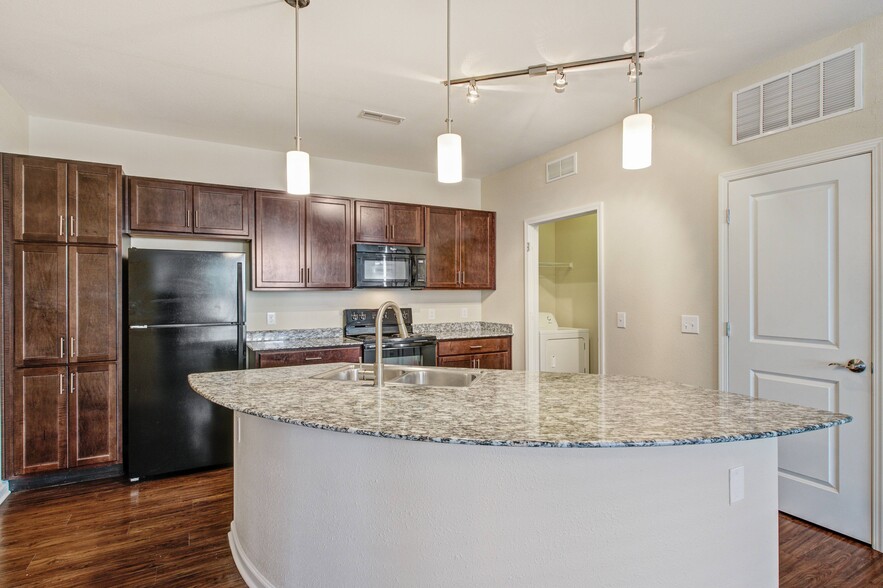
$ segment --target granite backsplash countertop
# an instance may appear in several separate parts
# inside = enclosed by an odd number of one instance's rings
[[[253,351],[275,351],[333,347],[361,346],[361,341],[344,337],[342,328],[332,328],[300,329],[267,331],[251,331],[247,333],[247,346]],[[508,336],[512,336],[512,325],[479,321],[464,322],[413,324],[413,332],[418,334],[435,335],[439,340],[465,338],[478,338]]]
[[[848,423],[851,416],[643,377],[609,376],[488,370],[468,388],[412,386],[389,383],[378,389],[361,383],[308,379],[344,363],[305,366],[197,374],[188,377],[192,387],[209,400],[234,410],[286,423],[355,434],[445,443],[518,446],[585,447],[660,446],[729,442],[794,434]]]

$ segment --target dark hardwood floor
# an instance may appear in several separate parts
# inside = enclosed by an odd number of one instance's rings
[[[120,480],[96,482],[14,493],[0,508],[0,586],[19,587],[31,586],[100,587],[108,586],[219,587],[244,587],[230,554],[226,535],[232,515],[232,469],[226,469],[133,484]],[[783,588],[883,587],[883,555],[858,542],[785,515],[780,515],[780,581]]]

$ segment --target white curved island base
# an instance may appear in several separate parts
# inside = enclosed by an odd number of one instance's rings
[[[239,570],[250,586],[440,586],[747,587],[777,586],[777,440],[773,437],[748,441],[660,447],[572,448],[492,446],[410,441],[343,433],[293,425],[236,412],[234,516],[229,539]],[[745,499],[729,504],[729,468],[745,467]]]

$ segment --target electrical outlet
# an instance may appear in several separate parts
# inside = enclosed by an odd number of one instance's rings
[[[460,310],[460,317],[463,318],[468,318],[469,314],[469,310],[468,307],[462,307]]]
[[[617,327],[623,329],[627,328],[626,327],[626,313],[624,312],[617,312]]]
[[[267,325],[275,325],[276,323],[276,313],[274,312],[267,312],[266,315],[266,321]]]
[[[436,318],[436,310],[433,308],[429,308],[431,309],[427,309],[428,320],[435,320]]]
[[[745,470],[744,465],[729,469],[729,503],[733,504],[744,499],[745,495]]]
[[[681,315],[681,332],[689,334],[699,334],[699,316],[695,315]]]

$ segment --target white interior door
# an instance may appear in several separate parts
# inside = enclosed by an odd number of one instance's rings
[[[781,510],[866,542],[871,542],[872,380],[870,368],[860,373],[828,364],[858,358],[870,364],[872,348],[871,303],[871,156],[866,154],[731,182],[728,191],[731,220],[728,229],[728,296],[730,331],[727,389],[732,392],[851,414],[855,420],[845,426],[779,438],[779,502]]]

